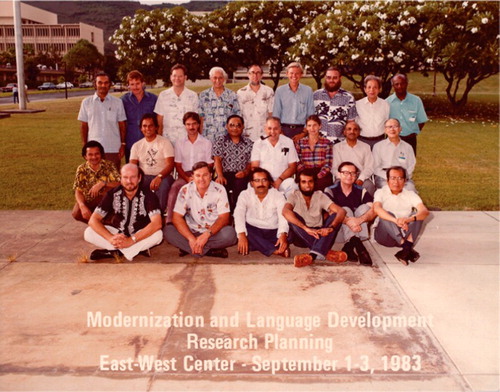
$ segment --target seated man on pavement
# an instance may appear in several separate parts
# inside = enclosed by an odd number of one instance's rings
[[[378,217],[374,234],[375,240],[380,244],[389,247],[402,247],[402,250],[398,251],[395,256],[402,264],[407,265],[411,262],[416,262],[420,256],[414,249],[414,244],[421,230],[423,222],[430,213],[418,195],[405,187],[406,177],[406,172],[404,168],[400,166],[392,166],[387,171],[387,179],[388,185],[376,191],[374,198],[374,210]]]
[[[269,172],[262,168],[257,167],[252,170],[250,182],[251,186],[240,194],[236,206],[234,213],[235,228],[238,238],[238,250],[240,254],[246,255],[251,251],[257,250],[266,256],[277,255],[288,257],[290,256],[290,251],[287,240],[288,232],[288,224],[282,213],[286,201],[282,193],[272,187],[272,178]]]
[[[229,115],[226,125],[227,135],[217,138],[213,146],[213,157],[215,164],[215,168],[217,175],[216,182],[225,186],[227,192],[230,205],[230,210],[233,212],[239,195],[248,185],[248,176],[250,172],[250,159],[253,143],[251,140],[242,135],[244,127],[244,121],[242,117],[238,115]]]
[[[141,172],[137,165],[129,163],[123,166],[121,170],[121,185],[108,192],[89,220],[89,225],[84,233],[84,240],[104,249],[95,249],[90,256],[91,261],[123,255],[130,262],[138,253],[150,257],[150,248],[162,242],[162,219],[158,200],[155,194],[147,188],[140,186],[142,177]]]
[[[269,171],[273,179],[273,187],[284,193],[286,197],[298,187],[293,178],[297,168],[298,156],[293,141],[282,134],[280,120],[275,117],[269,117],[266,121],[266,127],[265,129],[266,137],[262,137],[254,143],[251,155],[251,167],[261,167]]]
[[[342,162],[352,162],[359,170],[359,172],[355,183],[364,188],[373,196],[375,190],[375,186],[371,179],[374,169],[374,162],[372,152],[368,144],[358,139],[360,132],[360,127],[356,122],[350,121],[345,126],[343,132],[345,139],[339,143],[336,143],[333,147],[333,170],[335,171]],[[338,171],[336,173],[336,182],[340,181],[341,177]]]
[[[120,176],[113,162],[107,161],[103,159],[105,154],[102,145],[96,141],[92,140],[85,143],[82,149],[82,155],[86,161],[77,168],[73,189],[74,189],[76,202],[72,211],[72,215],[74,219],[82,222],[87,223],[95,209],[99,204],[107,191],[119,185],[120,183]]]
[[[338,169],[339,182],[325,190],[326,194],[331,197],[335,204],[340,206],[347,212],[336,240],[338,242],[346,242],[342,249],[347,255],[349,261],[356,262],[359,260],[362,265],[372,265],[372,260],[362,241],[369,239],[368,223],[376,217],[372,207],[373,197],[366,189],[356,184],[356,180],[359,174],[359,170],[352,162],[342,162]]]
[[[157,116],[153,113],[148,113],[142,116],[140,123],[140,128],[145,137],[133,144],[130,154],[130,162],[139,166],[144,173],[143,180],[143,186],[147,187],[157,195],[162,213],[165,213],[167,202],[168,193],[174,180],[171,174],[174,167],[174,150],[170,141],[166,138],[158,134],[158,125]]]
[[[327,260],[333,262],[345,262],[347,259],[345,252],[333,251],[331,248],[344,219],[346,213],[341,207],[332,202],[330,198],[321,191],[314,191],[315,175],[306,168],[298,175],[299,185],[299,190],[295,190],[288,198],[283,210],[283,214],[289,223],[291,234],[293,244],[300,247],[308,247],[311,252],[294,256],[294,263],[295,267],[302,267],[310,264],[317,260]],[[328,212],[329,217],[323,222],[323,211]]]
[[[173,225],[164,226],[164,235],[167,241],[179,249],[179,256],[190,254],[196,257],[207,256],[227,258],[228,254],[226,247],[236,244],[236,234],[234,228],[229,225],[230,219],[229,205],[225,188],[211,180],[212,174],[209,164],[205,162],[196,162],[192,169],[194,179],[180,189],[174,209],[172,221]]]
[[[404,168],[406,172],[406,189],[416,192],[415,186],[411,178],[416,164],[416,160],[413,149],[410,144],[404,141],[400,138],[401,128],[399,121],[396,119],[390,119],[385,122],[385,130],[387,138],[377,143],[373,148],[375,183],[377,190],[387,184],[386,176],[388,168],[394,166],[400,166]]]
[[[203,161],[208,162],[211,170],[213,162],[212,157],[212,143],[200,134],[201,119],[197,112],[186,112],[183,117],[183,122],[185,127],[186,135],[176,141],[175,148],[175,154],[174,163],[178,176],[177,180],[173,183],[169,192],[167,203],[167,213],[166,224],[171,223],[175,204],[177,200],[178,193],[181,187],[192,180],[192,168],[195,163]]]

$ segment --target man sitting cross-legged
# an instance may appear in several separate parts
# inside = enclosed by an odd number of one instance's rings
[[[315,260],[326,260],[334,262],[344,262],[348,259],[346,253],[330,250],[334,242],[346,213],[343,209],[331,201],[329,197],[321,191],[314,191],[314,184],[315,178],[308,168],[299,174],[299,189],[294,191],[288,198],[283,210],[283,214],[289,223],[291,232],[292,241],[296,246],[309,248],[311,252],[297,255],[294,258],[294,266],[301,267],[311,264]],[[328,212],[329,217],[323,222],[323,211]]]
[[[267,256],[274,254],[289,258],[290,254],[287,240],[288,224],[282,213],[285,202],[283,194],[272,186],[272,176],[268,171],[262,168],[257,167],[252,170],[250,182],[252,186],[240,193],[234,213],[235,228],[238,236],[238,252],[246,256],[250,251],[257,250]]]
[[[171,223],[164,227],[164,236],[168,242],[180,249],[179,253],[180,257],[190,254],[196,257],[207,256],[227,258],[228,254],[226,247],[236,244],[236,234],[234,230],[229,224],[230,220],[229,205],[225,188],[211,180],[212,176],[211,168],[207,162],[196,162],[192,168],[193,180],[180,189],[175,206]]]
[[[89,226],[84,233],[84,240],[104,249],[94,250],[90,256],[90,260],[95,260],[114,257],[116,255],[124,255],[126,259],[130,261],[140,253],[150,257],[149,249],[154,246],[160,244],[162,240],[162,221],[158,199],[148,188],[141,188],[141,174],[139,168],[134,164],[128,163],[121,168],[121,185],[108,192],[89,220]]]

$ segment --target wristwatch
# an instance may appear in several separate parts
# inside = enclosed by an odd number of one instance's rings
[[[163,177],[163,175],[161,173],[156,176],[159,177],[161,180]]]

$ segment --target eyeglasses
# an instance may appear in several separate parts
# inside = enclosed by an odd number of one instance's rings
[[[403,177],[390,176],[389,179],[389,180],[394,181],[402,181],[406,179]]]
[[[260,179],[253,179],[252,181],[256,183],[265,183],[270,181],[266,178],[262,178]]]
[[[392,125],[388,126],[385,126],[385,129],[397,129],[401,128],[397,125]]]
[[[243,125],[239,123],[237,124],[230,124],[232,123],[228,124],[228,127],[231,128],[242,128],[243,126]]]
[[[257,71],[258,72],[251,71],[248,73],[255,75],[261,75],[262,73],[263,72]]]
[[[357,176],[357,172],[343,171],[340,172],[340,173],[346,176],[350,176],[354,177]]]

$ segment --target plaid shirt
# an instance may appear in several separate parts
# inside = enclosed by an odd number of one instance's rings
[[[320,173],[322,177],[331,171],[333,156],[333,144],[327,138],[320,136],[318,141],[315,145],[312,151],[309,144],[309,137],[301,138],[295,145],[299,158],[299,162],[297,168],[298,173],[306,168],[321,168]]]

